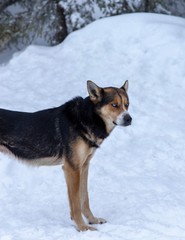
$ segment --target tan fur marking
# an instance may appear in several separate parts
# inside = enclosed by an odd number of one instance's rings
[[[12,157],[16,158],[17,160],[22,162],[28,165],[37,166],[52,166],[59,165],[63,164],[63,160],[57,156],[51,157],[49,157],[36,159],[31,160],[33,159],[28,160],[26,159],[22,159],[17,157],[10,151],[5,147],[1,145],[0,146],[0,152],[7,154]]]
[[[80,179],[81,175],[80,177],[81,172],[80,169],[76,170],[75,170],[69,165],[67,161],[65,161],[64,166],[64,170],[67,186],[68,190],[68,194],[71,212],[71,217],[75,222],[77,226],[79,231],[93,230],[97,230],[96,229],[85,224],[84,220],[83,220],[81,211],[80,192],[80,183],[81,183]],[[79,160],[78,160],[79,162],[81,161]]]
[[[106,128],[108,133],[109,133],[114,129],[115,125],[113,122],[115,122],[117,118],[120,114],[128,109],[128,106],[126,109],[125,104],[129,103],[125,93],[122,89],[118,89],[117,87],[116,92],[114,88],[104,88],[104,90],[105,92],[110,94],[110,95],[114,96],[114,99],[108,104],[104,106],[100,109],[99,113],[103,119],[106,124]],[[112,104],[115,104],[119,107],[113,107]]]
[[[75,165],[80,168],[82,167],[85,162],[87,158],[87,156],[92,155],[95,150],[95,149],[88,147],[90,146],[86,143],[80,138],[73,144],[73,148],[75,153],[75,157],[74,162],[75,160]]]
[[[73,155],[71,161],[73,161],[75,165],[74,170],[67,161],[68,160],[64,161],[64,165],[63,170],[64,168],[65,175],[68,191],[69,202],[71,211],[71,217],[75,222],[77,226],[79,231],[90,230],[94,230],[96,229],[91,227],[86,225],[82,217],[82,214],[87,218],[90,223],[102,223],[107,222],[103,219],[94,217],[90,209],[89,203],[88,190],[87,191],[88,185],[87,181],[88,177],[89,162],[93,155],[96,149],[89,146],[83,139],[79,138],[73,145]]]
[[[14,156],[15,157],[12,152],[8,150],[5,146],[0,145],[0,152],[7,154],[11,156]]]
[[[89,155],[87,158],[87,159],[82,167],[81,172],[80,193],[81,203],[81,207],[83,215],[85,216],[89,223],[93,224],[104,223],[106,222],[106,220],[102,218],[98,218],[94,217],[94,216],[90,208],[89,202],[88,189],[88,177],[89,163],[93,155]]]
[[[98,146],[102,144],[101,143],[103,142],[103,139],[98,138],[94,135],[91,133],[89,129],[87,129],[88,133],[89,134],[84,134],[84,135],[88,140],[97,144]]]
[[[23,159],[17,159],[21,161],[22,161],[27,164],[34,166],[54,166],[63,164],[64,160],[63,162],[63,159],[56,156],[54,157],[50,157],[42,158],[31,160],[26,160],[26,161]]]

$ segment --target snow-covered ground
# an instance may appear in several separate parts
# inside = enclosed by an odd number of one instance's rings
[[[89,180],[89,188],[91,205],[95,215],[107,219],[109,223],[98,226],[98,231],[80,233],[76,231],[73,223],[70,219],[68,202],[64,177],[60,167],[48,167],[34,168],[28,167],[2,154],[0,156],[0,240],[85,240],[89,239],[112,240],[176,240],[185,239],[185,19],[153,14],[129,14],[121,16],[100,20],[79,31],[72,33],[61,45],[54,47],[42,47],[30,46],[23,52],[14,56],[8,64],[0,67],[0,107],[25,111],[34,111],[45,108],[56,106],[77,95],[86,96],[86,80],[91,79],[101,86],[121,86],[125,80],[129,79],[130,112],[133,118],[133,125],[127,128],[117,127],[97,152],[91,164]]]

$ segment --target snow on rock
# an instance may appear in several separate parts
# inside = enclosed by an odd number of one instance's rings
[[[185,40],[185,20],[181,18],[152,14],[129,14],[125,15],[99,20],[78,31],[71,34],[62,44],[55,47],[46,47],[30,46],[25,51],[15,55],[8,64],[0,67],[0,97],[1,107],[17,110],[30,111],[56,106],[77,95],[87,96],[86,80],[91,79],[101,86],[122,86],[125,80],[129,78],[130,112],[133,118],[133,125],[127,128],[117,127],[97,152],[91,164],[89,182],[90,201],[94,214],[107,219],[109,223],[97,226],[98,232],[78,233],[69,217],[69,209],[65,181],[60,167],[54,167],[30,168],[2,154],[0,156],[0,240],[51,240],[55,239],[70,240],[74,239],[127,240],[179,240],[185,238],[185,124]]]

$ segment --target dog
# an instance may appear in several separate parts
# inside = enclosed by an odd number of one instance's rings
[[[110,87],[102,88],[98,86],[93,82],[89,80],[87,83],[87,88],[89,95],[87,98],[77,97],[58,107],[39,111],[32,113],[12,111],[4,109],[0,109],[0,151],[11,154],[20,160],[32,165],[39,166],[45,165],[49,166],[56,165],[62,165],[64,171],[68,192],[71,219],[75,221],[78,231],[95,230],[97,229],[85,223],[82,216],[83,214],[90,224],[101,224],[107,221],[102,218],[96,218],[90,210],[87,184],[89,164],[97,148],[99,148],[104,139],[107,138],[114,128],[118,125],[123,126],[127,126],[131,125],[132,119],[128,112],[129,100],[127,93],[128,89],[128,79],[121,88]]]

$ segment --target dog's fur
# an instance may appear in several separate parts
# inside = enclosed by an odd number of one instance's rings
[[[77,97],[61,106],[56,108],[44,110],[32,113],[19,112],[0,109],[0,151],[12,154],[20,160],[24,161],[29,164],[40,166],[43,165],[55,165],[62,164],[68,188],[68,193],[71,213],[71,217],[75,222],[79,231],[90,230],[95,230],[95,228],[86,225],[82,217],[82,213],[87,219],[90,224],[106,223],[106,220],[94,217],[90,209],[87,187],[87,183],[89,162],[95,151],[101,144],[104,139],[109,135],[116,125],[129,126],[132,120],[128,112],[129,101],[127,93],[128,85],[128,81],[120,88],[109,87],[105,88],[101,88],[91,81],[87,81],[87,88],[90,95],[84,99],[81,97]]]

